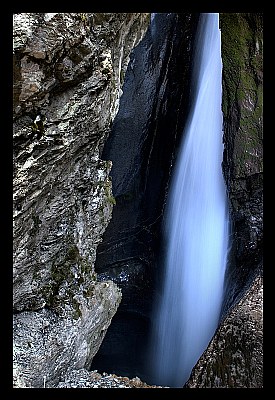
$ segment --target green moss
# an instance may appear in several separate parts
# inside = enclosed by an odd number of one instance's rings
[[[66,279],[67,280],[69,280],[70,263],[65,261],[66,262],[57,265],[53,265],[51,272],[51,278],[53,282],[54,285],[59,287],[62,282]]]
[[[96,183],[96,185],[99,189],[103,189],[104,190],[104,194],[108,202],[113,205],[116,205],[116,201],[115,198],[112,193],[112,186],[111,181],[108,177],[106,180],[101,180]],[[112,165],[112,163],[108,161],[106,161],[106,168],[110,169]],[[104,214],[104,207],[101,207],[99,211],[100,211],[100,214]],[[102,216],[104,215],[99,215]]]
[[[33,136],[33,138],[36,133],[37,138],[40,139],[45,132],[46,130],[45,124],[47,119],[44,115],[41,114],[37,115],[33,122],[32,121],[31,128]]]
[[[104,181],[98,181],[97,184],[98,187],[100,188],[104,187]]]
[[[262,100],[263,96],[262,77],[262,18],[259,14],[239,13],[220,13],[220,23],[222,39],[223,83],[222,110],[226,121],[230,123],[231,128],[234,128],[228,139],[232,144],[235,176],[245,176],[253,172],[260,172],[262,168],[260,159],[262,143]]]
[[[67,256],[65,260],[76,261],[78,261],[80,258],[80,256],[78,248],[76,245],[72,245],[68,250],[67,252]]]
[[[257,97],[256,106],[254,112],[254,117],[257,121],[260,119],[262,119],[263,113],[263,86],[261,85],[259,85],[257,89]]]
[[[94,292],[94,286],[92,285],[90,286],[86,289],[85,289],[83,293],[86,298],[89,298],[93,296]]]
[[[113,205],[116,205],[116,201],[114,197],[114,196],[111,195],[107,197],[108,202]]]
[[[116,205],[116,201],[113,195],[112,196],[111,182],[107,179],[105,182],[104,188],[105,194],[106,197],[108,202],[113,205]]]
[[[78,13],[76,17],[77,19],[84,23],[85,26],[88,22],[88,17],[87,13]]]
[[[74,309],[74,311],[72,315],[73,318],[76,319],[80,318],[82,315],[80,308],[80,306],[78,302],[75,298],[72,298],[72,305]]]
[[[260,33],[252,29],[249,22],[251,18],[250,14],[240,13],[220,13],[220,20],[222,40],[222,57],[224,73],[223,78],[224,89],[228,98],[223,106],[225,112],[236,97],[236,92],[239,91],[237,97],[244,97],[243,91],[248,90],[257,90],[255,82],[255,71],[252,71],[253,65],[258,68],[261,66],[261,61],[262,57],[260,53],[255,56],[255,36],[258,37],[258,42],[261,42],[260,38]]]
[[[244,66],[244,58],[243,49],[246,49],[245,41],[246,35],[242,31],[244,27],[240,27],[239,19],[237,14],[225,13],[227,14],[222,13],[220,16],[222,43],[222,47],[223,77],[223,89],[225,93],[223,97],[223,111],[226,115],[230,109],[230,105],[234,102],[236,91],[239,85],[240,79],[240,73]]]
[[[76,319],[80,317],[81,313],[78,302],[74,297],[79,291],[80,286],[84,297],[90,297],[93,293],[94,283],[98,276],[95,274],[91,265],[80,256],[78,248],[75,244],[71,244],[68,249],[63,262],[53,263],[51,270],[49,283],[42,288],[41,292],[48,306],[58,312],[62,312],[66,304],[72,307],[73,310],[72,317]],[[77,275],[74,274],[77,270]]]

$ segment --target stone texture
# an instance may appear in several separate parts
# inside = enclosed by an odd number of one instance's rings
[[[222,37],[223,85],[224,144],[225,144],[223,167],[230,201],[230,211],[232,223],[232,236],[230,260],[227,276],[226,299],[224,306],[225,311],[233,303],[241,298],[243,290],[247,288],[262,268],[263,242],[263,21],[262,14],[222,13],[220,17],[220,22]]]
[[[38,311],[24,311],[15,315],[13,328],[14,336],[14,385],[21,388],[23,381],[24,387],[43,387],[44,381],[49,385],[53,386],[59,382],[59,377],[68,367],[73,368],[89,367],[92,359],[96,353],[109,326],[115,310],[121,299],[113,282],[95,284],[94,292],[91,297],[85,300],[79,296],[74,297],[78,301],[80,317],[76,319],[61,317],[49,309],[44,308]]]
[[[123,80],[131,49],[141,40],[147,28],[149,15],[134,13],[89,14],[79,13],[24,13],[14,15],[14,283],[14,350],[15,381],[25,387],[42,387],[44,373],[48,382],[55,382],[71,363],[78,368],[89,366],[118,307],[121,297],[121,290],[111,282],[98,283],[94,267],[97,247],[110,220],[115,202],[112,192],[112,185],[109,173],[113,163],[100,159],[100,148],[108,136],[112,122],[117,112]],[[48,334],[42,332],[46,323]]]
[[[219,329],[195,367],[185,387],[188,388],[263,388],[263,279],[259,276],[254,281],[251,287],[238,304],[234,306],[222,323]]]
[[[73,370],[69,372],[64,376],[60,382],[57,387],[60,388],[163,388],[160,386],[151,386],[141,381],[139,377],[137,377],[130,379],[127,377],[123,377],[112,374],[105,373],[101,374],[96,371],[88,371],[84,369],[77,370]]]

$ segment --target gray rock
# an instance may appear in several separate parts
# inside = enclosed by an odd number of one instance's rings
[[[230,204],[230,211],[232,226],[230,261],[226,279],[227,283],[224,308],[225,312],[232,304],[240,299],[247,288],[262,268],[263,248],[263,97],[263,18],[261,13],[221,13],[220,20],[222,39],[223,78],[223,101],[222,105],[224,120],[224,153],[223,166]]]
[[[60,388],[162,388],[161,386],[149,385],[141,381],[139,377],[137,377],[130,379],[127,377],[123,377],[112,374],[103,373],[103,374],[98,373],[97,370],[93,371],[88,371],[84,369],[80,369],[78,370],[71,370],[64,376],[60,382],[57,387]]]
[[[263,388],[263,281],[262,277],[257,277],[248,291],[242,299],[229,313],[222,323],[220,327],[204,353],[193,370],[192,375],[184,387],[191,388]]]
[[[61,317],[51,310],[44,308],[38,311],[25,311],[14,315],[14,355],[15,385],[21,387],[21,382],[27,387],[43,387],[44,382],[53,386],[58,383],[59,377],[69,366],[76,369],[85,366],[89,366],[92,359],[99,347],[110,324],[112,316],[121,299],[121,294],[112,281],[94,285],[94,292],[89,299],[75,295],[74,300],[78,303],[80,315],[78,319]]]
[[[100,148],[108,136],[112,122],[117,112],[123,79],[123,72],[127,67],[130,51],[143,37],[149,21],[149,14],[138,14],[24,13],[14,15],[14,282],[14,371],[15,387],[43,387],[44,379],[53,385],[70,364],[78,368],[89,366],[121,301],[121,292],[113,282],[98,282],[94,267],[97,247],[110,220],[115,200],[112,194],[112,184],[109,175],[112,166],[111,162],[100,160]]]

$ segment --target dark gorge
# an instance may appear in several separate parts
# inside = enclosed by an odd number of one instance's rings
[[[140,376],[145,380],[146,351],[151,322],[152,305],[154,300],[154,288],[159,270],[161,239],[161,226],[169,182],[173,163],[181,136],[190,101],[190,82],[192,43],[199,15],[156,14],[144,39],[132,53],[126,75],[119,109],[111,133],[103,150],[102,158],[113,162],[111,173],[113,194],[116,201],[111,222],[105,232],[102,244],[98,246],[97,258],[95,266],[99,279],[112,278],[122,288],[123,299],[103,342],[92,364],[93,369],[105,370],[110,361],[109,370],[121,375]]]
[[[97,387],[88,371],[140,379],[150,385],[161,385],[153,377],[149,365],[152,326],[154,322],[154,307],[163,273],[165,238],[163,234],[163,223],[173,175],[195,97],[196,83],[191,79],[198,66],[195,43],[200,27],[201,13],[113,14],[26,14],[15,15],[14,76],[14,293],[14,387]],[[221,309],[217,328],[206,350],[198,361],[184,387],[262,387],[262,257],[263,247],[262,212],[263,205],[262,146],[262,73],[263,14],[241,13],[220,13],[222,72],[222,132],[223,150],[221,167],[227,193],[230,219],[230,247],[228,251]],[[33,127],[38,114],[46,118],[44,128],[36,134]],[[89,383],[83,386],[72,376],[79,372]]]

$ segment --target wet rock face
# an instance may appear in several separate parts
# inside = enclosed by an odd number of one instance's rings
[[[220,24],[222,36],[223,82],[224,142],[225,146],[223,166],[229,195],[232,224],[232,248],[227,277],[226,299],[225,310],[237,299],[242,295],[243,290],[247,288],[262,267],[263,235],[263,135],[263,113],[262,109],[263,83],[263,23],[262,14],[255,14],[228,13],[220,15]]]
[[[111,218],[114,201],[109,174],[113,163],[100,159],[100,148],[109,134],[112,122],[117,112],[121,89],[131,50],[141,40],[148,26],[149,14],[136,14],[26,13],[14,15],[14,284],[14,301],[15,321],[20,323],[15,331],[15,369],[20,377],[23,366],[29,369],[29,375],[23,378],[25,386],[41,386],[40,371],[48,369],[47,379],[53,382],[72,359],[79,360],[78,367],[87,366],[91,361],[101,342],[121,299],[120,289],[112,282],[98,283],[94,267],[97,247]],[[49,321],[51,331],[61,332],[59,343],[53,345],[52,339],[38,332],[40,324],[36,324],[36,319]],[[54,360],[45,353],[49,345],[57,355],[66,347],[66,340],[62,338],[62,334],[70,336],[70,350],[66,350],[64,355]],[[44,343],[37,359],[31,354],[23,359],[22,346],[32,349],[40,346]],[[23,334],[20,328],[24,325],[24,337],[33,336],[30,346],[20,340]],[[79,331],[86,341],[85,350],[79,343]],[[57,317],[55,322],[48,316],[53,313]],[[26,322],[29,327],[29,336],[26,331]]]
[[[102,345],[94,360],[92,368],[127,375],[131,377],[136,374],[146,381],[143,371],[146,354],[146,342],[150,327],[151,309],[153,303],[155,279],[161,275],[159,256],[161,236],[161,225],[173,160],[182,135],[185,118],[188,112],[189,100],[190,65],[192,44],[198,18],[196,14],[156,14],[144,38],[131,54],[118,113],[114,121],[112,131],[103,149],[102,159],[111,160],[113,165],[111,171],[113,194],[116,201],[112,219],[105,232],[103,242],[98,246],[95,268],[100,280],[112,278],[122,290],[122,302]]]
[[[93,274],[93,264],[95,260],[95,250],[110,219],[114,202],[111,191],[111,183],[108,177],[111,167],[111,162],[100,160],[98,147],[106,138],[116,111],[120,93],[121,75],[131,48],[141,37],[138,27],[145,29],[145,16],[120,14],[102,14],[99,18],[94,15],[74,14],[39,15],[33,14],[16,14],[14,29],[14,51],[18,66],[15,79],[14,165],[14,250],[14,306],[16,310],[40,308],[51,301],[50,297],[55,295],[67,274],[68,264],[72,267],[70,281],[77,280],[85,273]],[[35,86],[37,91],[30,90]]]
[[[50,387],[58,384],[60,377],[70,368],[76,368],[89,367],[93,358],[97,351],[111,322],[112,317],[121,299],[113,282],[95,284],[89,299],[84,299],[79,296],[75,295],[74,299],[78,302],[80,316],[76,318],[62,318],[50,309],[46,308],[36,311],[24,311],[15,315],[13,328],[14,336],[14,387]]]
[[[190,388],[263,388],[263,284],[262,277],[258,276],[254,281],[249,290],[237,305],[232,309],[224,320],[221,326],[195,367],[185,387]]]

